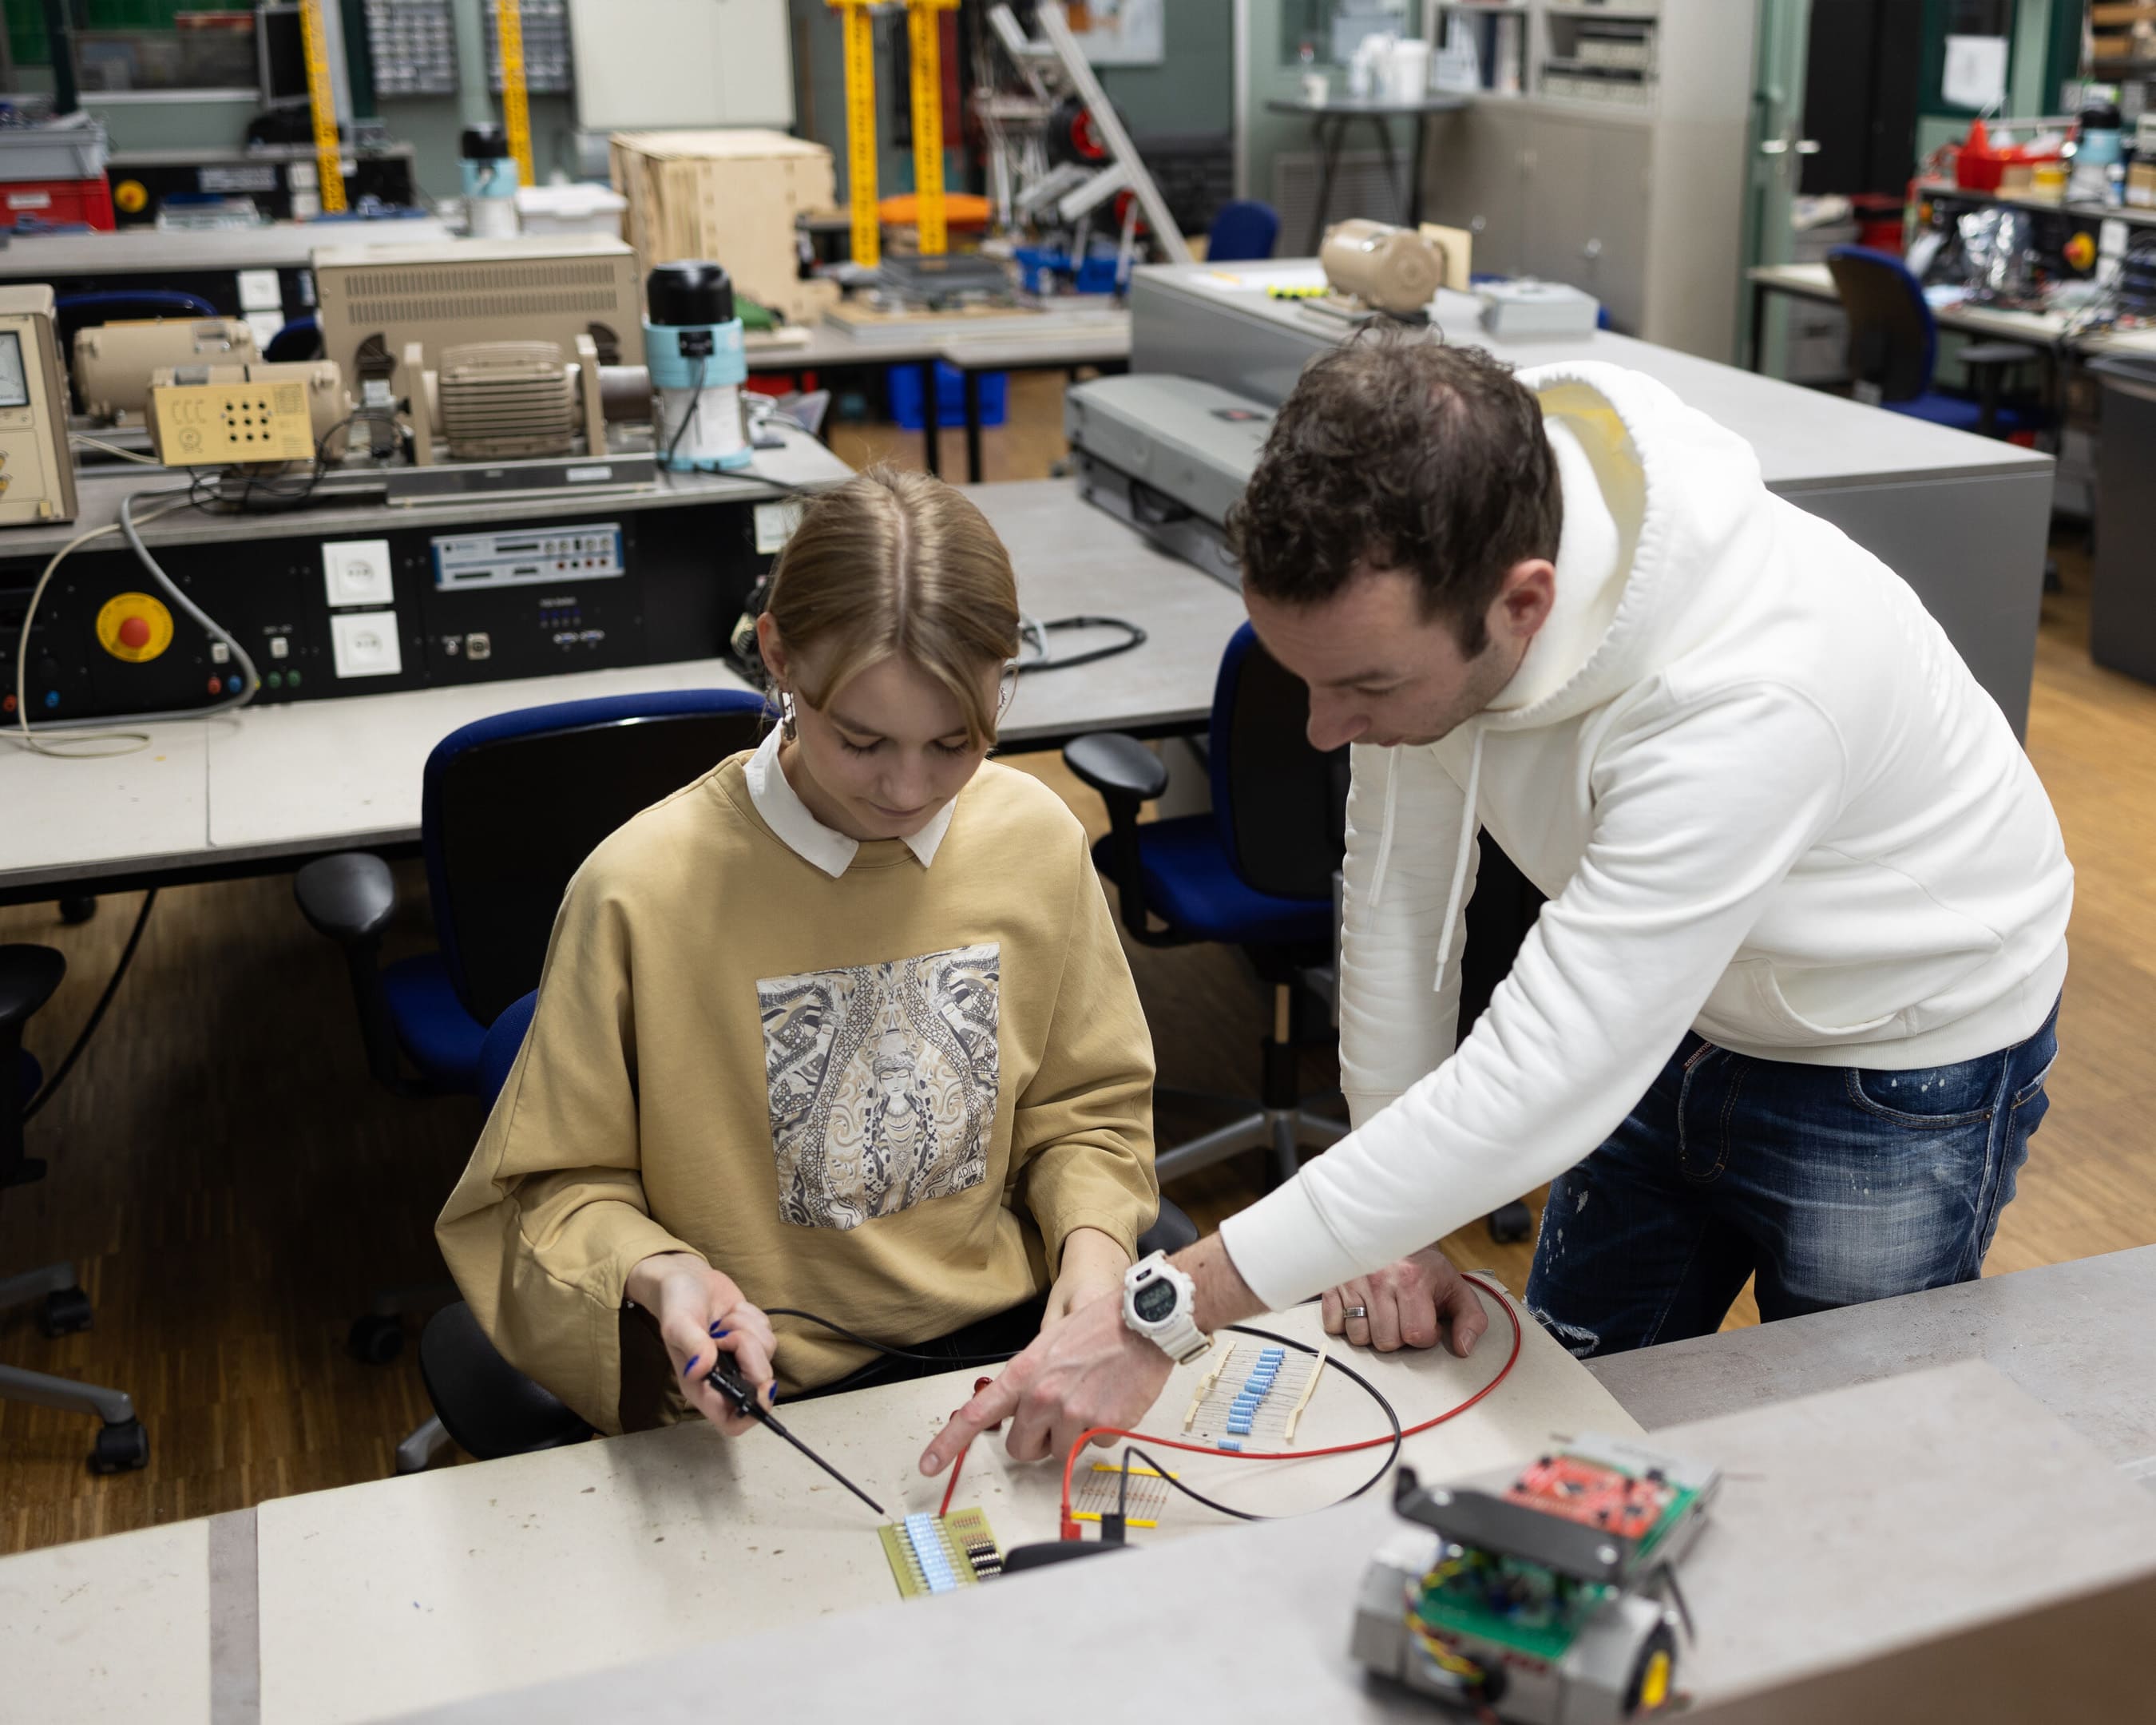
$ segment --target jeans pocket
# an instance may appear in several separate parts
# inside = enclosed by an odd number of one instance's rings
[[[1869,1115],[1914,1129],[1936,1132],[1975,1124],[1991,1118],[2003,1072],[2003,1056],[1994,1055],[1942,1067],[1897,1070],[1844,1068],[1848,1099]]]

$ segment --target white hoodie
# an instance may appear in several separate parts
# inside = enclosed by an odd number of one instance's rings
[[[1606,363],[1565,362],[1519,373],[1541,400],[1563,490],[1554,613],[1496,701],[1434,746],[1353,750],[1341,999],[1341,1060],[1354,1132],[1220,1230],[1239,1273],[1275,1309],[1415,1250],[1579,1163],[1624,1120],[1689,1029],[1730,1050],[1780,1061],[1903,1070],[1964,1061],[2015,1045],[2041,1029],[2062,985],[2072,876],[2051,803],[2003,716],[1904,582],[1835,527],[1767,492],[1750,447],[1649,377]],[[1487,1009],[1455,1054],[1459,951],[1482,827],[1550,899]]]

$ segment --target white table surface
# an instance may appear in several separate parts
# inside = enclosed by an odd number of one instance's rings
[[[970,365],[975,347],[992,346],[1001,353],[1000,364],[1016,367],[1093,363],[1128,357],[1131,339],[1129,313],[1103,303],[1101,306],[1040,312],[1038,329],[1015,333],[1006,325],[992,335],[967,336],[963,319],[924,323],[900,331],[882,331],[869,341],[858,338],[844,326],[826,322],[811,326],[808,340],[749,347],[747,363],[751,371],[785,371],[844,366],[871,366],[913,362],[940,357],[957,363],[953,349],[964,352]]]
[[[721,1635],[753,1634],[857,1608],[919,1609],[900,1600],[869,1511],[775,1437],[762,1432],[730,1441],[698,1424],[266,1502],[255,1510],[261,1718],[273,1725],[356,1721],[668,1654]],[[0,1661],[8,1701],[39,1721],[100,1717],[107,1664],[132,1681],[170,1676],[153,1717],[177,1722],[203,1719],[203,1652],[213,1626],[210,1590],[192,1583],[208,1558],[200,1522],[0,1561]],[[1457,1473],[1507,1464],[1541,1448],[1557,1433],[1638,1430],[1601,1385],[1530,1321],[1517,1367],[1485,1401],[1406,1445],[1405,1458],[1425,1471]],[[920,1450],[978,1375],[972,1370],[781,1408],[783,1420],[898,1516],[937,1507],[944,1485],[914,1471]],[[1288,1464],[1168,1454],[1166,1459],[1197,1487],[1263,1513],[1291,1514],[1320,1508],[1369,1476],[1383,1450]],[[1409,1425],[1456,1405],[1493,1378],[1509,1350],[1511,1327],[1497,1315],[1475,1357],[1349,1355]],[[1060,1466],[1010,1463],[991,1435],[964,1462],[953,1507],[982,1506],[1004,1546],[1055,1537]],[[1300,1449],[1383,1435],[1383,1416],[1353,1384],[1328,1372],[1296,1433]],[[1178,1499],[1141,1541],[1159,1544],[1227,1525],[1213,1513]],[[1173,1436],[1205,1362],[1178,1371],[1143,1428]],[[1316,1307],[1270,1319],[1282,1334],[1318,1339]]]
[[[1966,1678],[1953,1707],[1912,1706],[1886,1681],[1853,1713],[1784,1712],[1774,1717],[1889,1722],[2146,1717],[2145,1646],[2105,1645],[2102,1701],[2079,1690],[2086,1654],[2069,1625],[2037,1650],[2013,1625],[2017,1615],[2156,1574],[2156,1507],[1986,1363],[1974,1362],[1656,1432],[1652,1445],[1722,1466],[1726,1476],[1702,1535],[1678,1571],[1699,1632],[1680,1652],[1678,1681],[1702,1710],[1995,1625],[2005,1632],[1994,1661],[2011,1666],[2024,1692],[2010,1709],[1970,1706]],[[434,1725],[564,1725],[605,1717],[674,1725],[721,1717],[944,1722],[993,1710],[1040,1725],[1135,1717],[1197,1725],[1454,1719],[1427,1699],[1368,1681],[1346,1651],[1360,1579],[1372,1553],[1399,1524],[1385,1503],[1366,1500],[1316,1516],[1083,1563],[891,1611],[744,1635],[724,1623],[671,1656],[418,1714]]]
[[[0,1561],[0,1719],[65,1725],[80,1721],[208,1719],[211,1714],[209,1522],[198,1519],[36,1551]]]

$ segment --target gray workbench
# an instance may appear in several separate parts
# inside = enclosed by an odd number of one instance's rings
[[[1589,1368],[1649,1430],[1936,1365],[1976,1358],[1988,1360],[2122,1470],[2156,1490],[2156,1245],[1595,1359]]]
[[[235,872],[267,872],[338,848],[408,846],[418,839],[422,767],[435,742],[470,721],[540,702],[680,687],[744,685],[725,660],[708,660],[257,706],[219,720],[158,722],[151,748],[100,760],[56,759],[0,747],[0,807],[39,810],[38,821],[0,821],[0,893],[18,897]],[[1192,568],[1161,554],[1110,516],[1081,502],[1068,480],[984,486],[971,493],[1011,549],[1025,613],[1045,620],[1079,614],[1122,617],[1147,630],[1142,647],[1091,665],[1025,675],[1001,732],[1006,752],[1050,745],[1095,728],[1161,735],[1203,728],[1220,655],[1244,614],[1237,595]],[[275,531],[364,535],[426,517],[359,499],[270,519]],[[98,479],[84,485],[84,518],[69,527],[15,530],[6,544],[15,555],[35,555],[112,517],[125,490],[168,480]],[[151,545],[228,540],[264,530],[259,522],[182,516],[150,525],[144,536]],[[837,459],[805,440],[782,475],[799,480],[844,476]],[[673,487],[711,495],[773,495],[752,480],[677,475]],[[457,521],[515,519],[535,512],[531,500],[460,507]],[[663,493],[608,497],[608,512],[665,506]],[[1114,637],[1074,631],[1051,637],[1055,651],[1074,652]],[[110,537],[83,547],[75,556],[127,556]]]
[[[1449,290],[1436,296],[1432,321],[1448,340],[1479,346],[1518,367],[1589,359],[1624,366],[1653,377],[1753,445],[1768,488],[1843,530],[1907,580],[2020,735],[2025,726],[2053,484],[2052,458],[2013,444],[1976,437],[1604,331],[1572,340],[1497,341],[1481,330],[1478,300]],[[1148,266],[1134,275],[1132,371],[1191,376],[1268,403],[1283,399],[1311,357],[1344,334],[1342,321],[1299,300],[1270,298],[1269,289],[1322,285],[1322,270],[1307,259],[1246,265]]]
[[[18,236],[0,249],[0,282],[38,281],[116,275],[177,275],[308,267],[316,247],[449,243],[456,238],[444,223],[430,216],[331,223],[280,223],[251,228],[198,231],[134,228],[120,231]]]

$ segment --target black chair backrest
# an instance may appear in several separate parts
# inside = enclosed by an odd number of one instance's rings
[[[437,929],[453,982],[467,1009],[485,1024],[538,984],[552,925],[570,880],[594,848],[628,819],[759,741],[762,721],[755,711],[666,714],[530,732],[466,747],[440,764],[428,814],[428,854]]]
[[[1914,400],[1931,387],[1936,357],[1936,326],[1917,281],[1899,259],[1857,248],[1835,248],[1828,259],[1848,325],[1846,359],[1853,377],[1877,388],[1883,402]]]
[[[1260,891],[1291,898],[1330,899],[1332,874],[1340,867],[1344,849],[1344,815],[1349,769],[1347,747],[1321,753],[1307,740],[1308,691],[1303,682],[1280,665],[1253,637],[1243,645],[1239,664],[1229,663],[1234,685],[1214,713],[1212,774],[1216,810],[1237,871],[1247,884]]]

